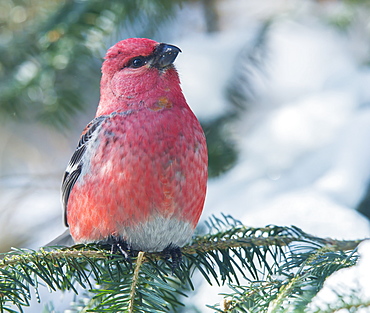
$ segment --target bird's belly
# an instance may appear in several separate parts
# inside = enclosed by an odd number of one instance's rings
[[[188,222],[174,218],[165,218],[161,216],[157,216],[131,227],[125,227],[120,230],[120,234],[126,241],[133,250],[138,250],[152,252],[159,252],[171,246],[176,247],[181,247],[188,243],[193,235],[194,229],[192,225]]]

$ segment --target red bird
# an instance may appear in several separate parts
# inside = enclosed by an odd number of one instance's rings
[[[107,242],[125,245],[128,249],[152,252],[177,249],[189,242],[202,212],[206,193],[207,171],[207,152],[205,136],[200,124],[188,105],[181,90],[179,78],[173,62],[181,50],[175,46],[140,38],[131,38],[119,42],[108,50],[102,67],[101,96],[95,119],[88,124],[82,134],[76,150],[71,159],[64,176],[62,187],[62,197],[65,213],[65,224],[69,226],[71,235],[76,243]]]

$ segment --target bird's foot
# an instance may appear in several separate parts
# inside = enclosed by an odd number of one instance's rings
[[[121,254],[124,258],[130,262],[130,258],[131,254],[127,242],[120,237],[118,236],[110,235],[107,240],[102,243],[104,245],[109,245],[111,249],[110,251],[111,257],[113,259],[114,255]]]
[[[182,253],[180,247],[176,246],[175,246],[171,244],[166,248],[162,252],[165,259],[167,260],[171,258],[172,259],[171,270],[172,268],[172,273],[174,273],[175,269],[178,268],[182,261]]]

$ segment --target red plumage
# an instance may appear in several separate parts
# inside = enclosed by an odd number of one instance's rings
[[[180,50],[176,47],[141,38],[131,38],[118,43],[108,50],[102,67],[101,96],[95,119],[86,127],[65,174],[62,187],[66,221],[75,242],[82,243],[103,241],[112,236],[122,239],[134,250],[151,251],[161,251],[168,247],[181,247],[189,241],[201,215],[205,199],[207,176],[207,151],[204,133],[197,119],[187,104],[182,92],[178,75],[172,63]]]

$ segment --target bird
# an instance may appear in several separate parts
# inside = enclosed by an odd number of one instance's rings
[[[180,248],[190,242],[203,210],[206,195],[208,172],[208,156],[205,134],[198,120],[188,105],[181,88],[178,72],[173,64],[181,50],[176,46],[144,38],[128,38],[117,43],[107,51],[101,70],[100,98],[95,117],[82,132],[77,147],[70,160],[63,178],[61,191],[65,225],[69,228],[70,235],[76,244],[99,243],[107,243],[125,250],[151,252],[169,252],[172,257],[181,254]]]

